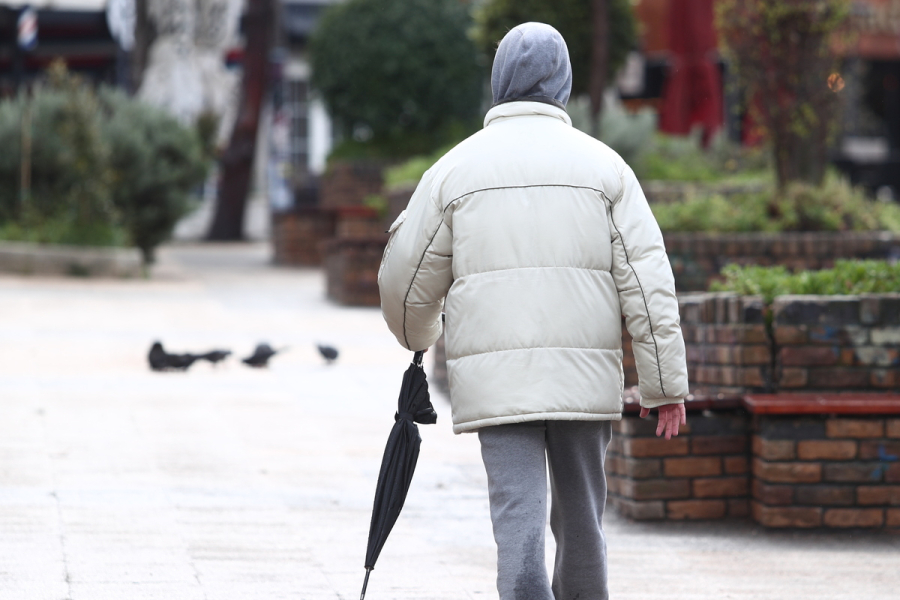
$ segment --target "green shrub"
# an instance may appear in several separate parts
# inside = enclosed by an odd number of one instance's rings
[[[30,101],[23,96],[0,102],[0,179],[0,239],[97,246],[133,244],[142,250],[145,262],[153,262],[153,249],[169,236],[177,220],[187,212],[191,192],[204,180],[209,160],[208,123],[201,122],[196,130],[184,127],[168,115],[114,90],[103,89],[98,93],[67,72],[63,63],[51,65],[47,83],[36,88]],[[31,122],[31,193],[22,199],[21,180],[23,123]]]
[[[831,172],[820,188],[802,183],[791,183],[780,196],[772,186],[764,191],[733,194],[727,198],[714,194],[700,194],[696,192],[684,202],[652,204],[652,209],[662,230],[668,231],[739,232],[764,231],[807,231],[880,230],[900,232],[900,205],[876,202],[866,196],[861,189],[853,187],[844,179]]]
[[[111,199],[109,162],[110,148],[101,133],[98,102],[93,92],[78,79],[69,76],[60,63],[51,66],[49,84],[38,89],[31,100],[23,96],[0,104],[0,162],[0,223],[4,223],[3,231],[7,237],[18,239],[36,238],[61,243],[85,243],[103,245],[114,243],[116,211]],[[31,135],[30,193],[22,198],[21,177],[23,128],[30,126]],[[18,227],[5,225],[14,220]]]
[[[456,127],[467,127],[477,119],[482,93],[482,71],[477,50],[466,34],[471,22],[466,5],[458,0],[349,0],[333,4],[324,12],[310,43],[314,87],[321,93],[345,140],[335,148],[335,156],[393,158],[428,152],[448,141]]]
[[[110,161],[113,185],[113,199],[121,214],[124,227],[128,230],[132,243],[140,249],[147,264],[154,261],[154,249],[169,237],[177,221],[191,209],[191,194],[205,179],[208,168],[208,158],[204,150],[203,141],[197,131],[183,127],[172,117],[163,111],[137,102],[118,91],[103,89],[100,95],[107,117],[104,121],[103,130],[112,150]]]
[[[766,267],[754,266],[727,265],[721,272],[725,279],[711,284],[711,291],[731,291],[743,295],[761,295],[768,304],[777,296],[793,294],[828,295],[850,295],[855,294],[900,292],[900,262],[893,262],[874,260],[837,260],[834,269],[791,273],[783,266]]]

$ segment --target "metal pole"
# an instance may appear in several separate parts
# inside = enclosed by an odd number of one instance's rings
[[[361,593],[360,600],[364,600],[370,573],[371,573],[372,569],[367,567],[366,569],[366,573]]]

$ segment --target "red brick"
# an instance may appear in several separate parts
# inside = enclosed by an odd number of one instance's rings
[[[873,527],[881,527],[884,523],[884,511],[881,509],[862,509],[840,508],[833,508],[825,510],[824,517],[824,525],[831,527],[860,527],[864,528]]]
[[[900,380],[895,369],[872,369],[870,373],[870,383],[872,387],[879,388],[892,388],[896,387],[900,384]]]
[[[684,455],[688,454],[688,438],[675,438],[668,440],[661,438],[627,438],[623,440],[623,454],[632,457],[659,457]]]
[[[727,506],[725,500],[703,500],[691,499],[693,500],[669,501],[667,504],[667,518],[673,520],[693,520],[720,519],[726,515]]]
[[[790,460],[796,458],[795,449],[795,442],[788,440],[771,440],[757,436],[753,436],[753,454],[758,457],[768,460]]]
[[[900,509],[886,509],[886,520],[885,524],[889,527],[900,527]]]
[[[749,460],[744,456],[732,456],[724,458],[725,474],[746,474],[749,470]]]
[[[621,460],[621,474],[637,479],[642,479],[657,478],[662,476],[662,464],[660,459],[647,459],[627,458],[623,457]]]
[[[886,422],[886,437],[891,438],[900,438],[900,419],[888,419]]]
[[[624,516],[636,520],[655,520],[665,518],[665,503],[662,501],[639,502],[623,498],[615,498],[612,505]]]
[[[855,486],[850,486],[811,485],[813,486],[798,486],[795,491],[795,504],[804,505],[828,506],[831,505],[853,505],[855,500]]]
[[[621,482],[621,495],[627,498],[640,501],[647,500],[653,500],[685,498],[690,496],[690,490],[689,479],[668,479],[636,480],[626,479]]]
[[[608,453],[619,454],[621,455],[623,452],[624,445],[622,436],[617,435],[613,435],[608,447]]]
[[[749,485],[748,477],[737,476],[739,477],[702,478],[693,480],[693,495],[697,498],[718,498],[747,496]]]
[[[854,368],[837,367],[833,368],[811,368],[808,372],[808,383],[809,387],[819,389],[846,388],[851,388],[864,389],[868,388],[870,381],[870,370],[863,368]]]
[[[783,346],[779,352],[778,359],[781,364],[787,366],[830,366],[838,363],[839,353],[837,347],[825,346]]]
[[[884,424],[882,420],[876,419],[859,419],[833,418],[826,421],[826,432],[828,437],[833,438],[874,438],[883,437],[884,433]]]
[[[864,459],[880,459],[890,461],[896,461],[900,455],[900,440],[894,441],[877,441],[872,440],[860,442],[859,458]]]
[[[797,326],[777,325],[774,329],[774,337],[776,342],[779,346],[788,345],[801,345],[807,342],[807,326]]]
[[[621,485],[623,478],[618,476],[612,475],[607,475],[607,486],[608,494],[613,495],[621,495]]]
[[[606,462],[605,467],[607,475],[613,474],[613,475],[621,473],[621,469],[620,465],[621,461],[621,457],[617,455],[613,455],[607,454]]]
[[[738,351],[740,364],[747,365],[767,365],[771,364],[771,353],[768,345],[760,344],[744,345],[733,347]]]
[[[753,462],[753,475],[765,481],[779,483],[818,483],[822,477],[822,465],[818,463],[786,462],[769,462],[756,458]]]
[[[881,485],[877,486],[858,486],[857,491],[858,499],[858,503],[862,505],[887,505],[900,506],[900,486],[894,486]]]
[[[614,423],[618,423],[619,429],[618,431],[624,435],[642,437],[655,437],[657,422],[655,416],[651,418],[642,419],[636,416],[624,416],[622,420]]]
[[[685,457],[681,458],[668,458],[664,459],[664,472],[666,477],[689,477],[719,475],[722,471],[721,459],[718,457]]]
[[[775,507],[767,506],[752,501],[751,506],[754,519],[763,526],[777,528],[808,528],[821,526],[822,520],[822,509],[818,507]]]
[[[886,482],[891,483],[900,483],[900,463],[894,463],[885,470],[884,478]]]
[[[786,485],[771,485],[763,483],[757,479],[753,479],[752,484],[752,494],[754,498],[767,505],[791,505],[795,502],[793,500],[794,494],[794,486]]]
[[[700,455],[723,454],[738,454],[746,451],[747,439],[746,435],[731,435],[729,436],[694,436],[691,440],[691,450],[692,454]]]
[[[781,368],[779,380],[779,386],[783,388],[802,388],[807,386],[808,382],[808,372],[806,368],[789,367]]]
[[[857,442],[850,440],[804,440],[797,443],[797,454],[799,459],[808,460],[828,459],[833,460],[846,460],[855,458],[857,454]]]
[[[733,498],[727,500],[727,514],[731,517],[745,517],[749,515],[749,500],[745,498]]]
[[[846,463],[835,463],[825,464],[823,468],[823,480],[833,482],[868,483],[873,483],[881,481],[883,469],[881,464],[870,462],[866,463],[860,462]]]

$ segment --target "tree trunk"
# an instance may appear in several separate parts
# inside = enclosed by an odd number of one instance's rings
[[[134,94],[140,88],[149,57],[149,49],[155,39],[156,35],[153,25],[148,16],[148,0],[135,0],[135,34],[134,45],[130,54],[130,75],[127,88],[129,93]]]
[[[237,117],[228,147],[220,158],[220,178],[215,216],[208,236],[209,240],[242,240],[245,208],[251,185],[258,127],[262,107],[269,81],[269,57],[275,33],[275,0],[248,0],[244,21],[246,41],[242,65],[242,77],[240,101]]]
[[[603,106],[603,100],[606,84],[609,59],[609,13],[608,0],[592,0],[592,25],[593,33],[590,72],[589,91],[591,110],[591,132],[594,137],[599,137],[600,131],[600,118]]]

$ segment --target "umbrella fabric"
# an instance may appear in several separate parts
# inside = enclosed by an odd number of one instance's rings
[[[364,597],[369,575],[375,564],[387,538],[395,523],[403,506],[417,462],[421,440],[416,423],[431,424],[436,422],[437,416],[431,403],[425,374],[422,364],[423,352],[416,352],[411,365],[404,374],[394,424],[387,442],[377,483],[365,562],[366,576],[361,596]]]

